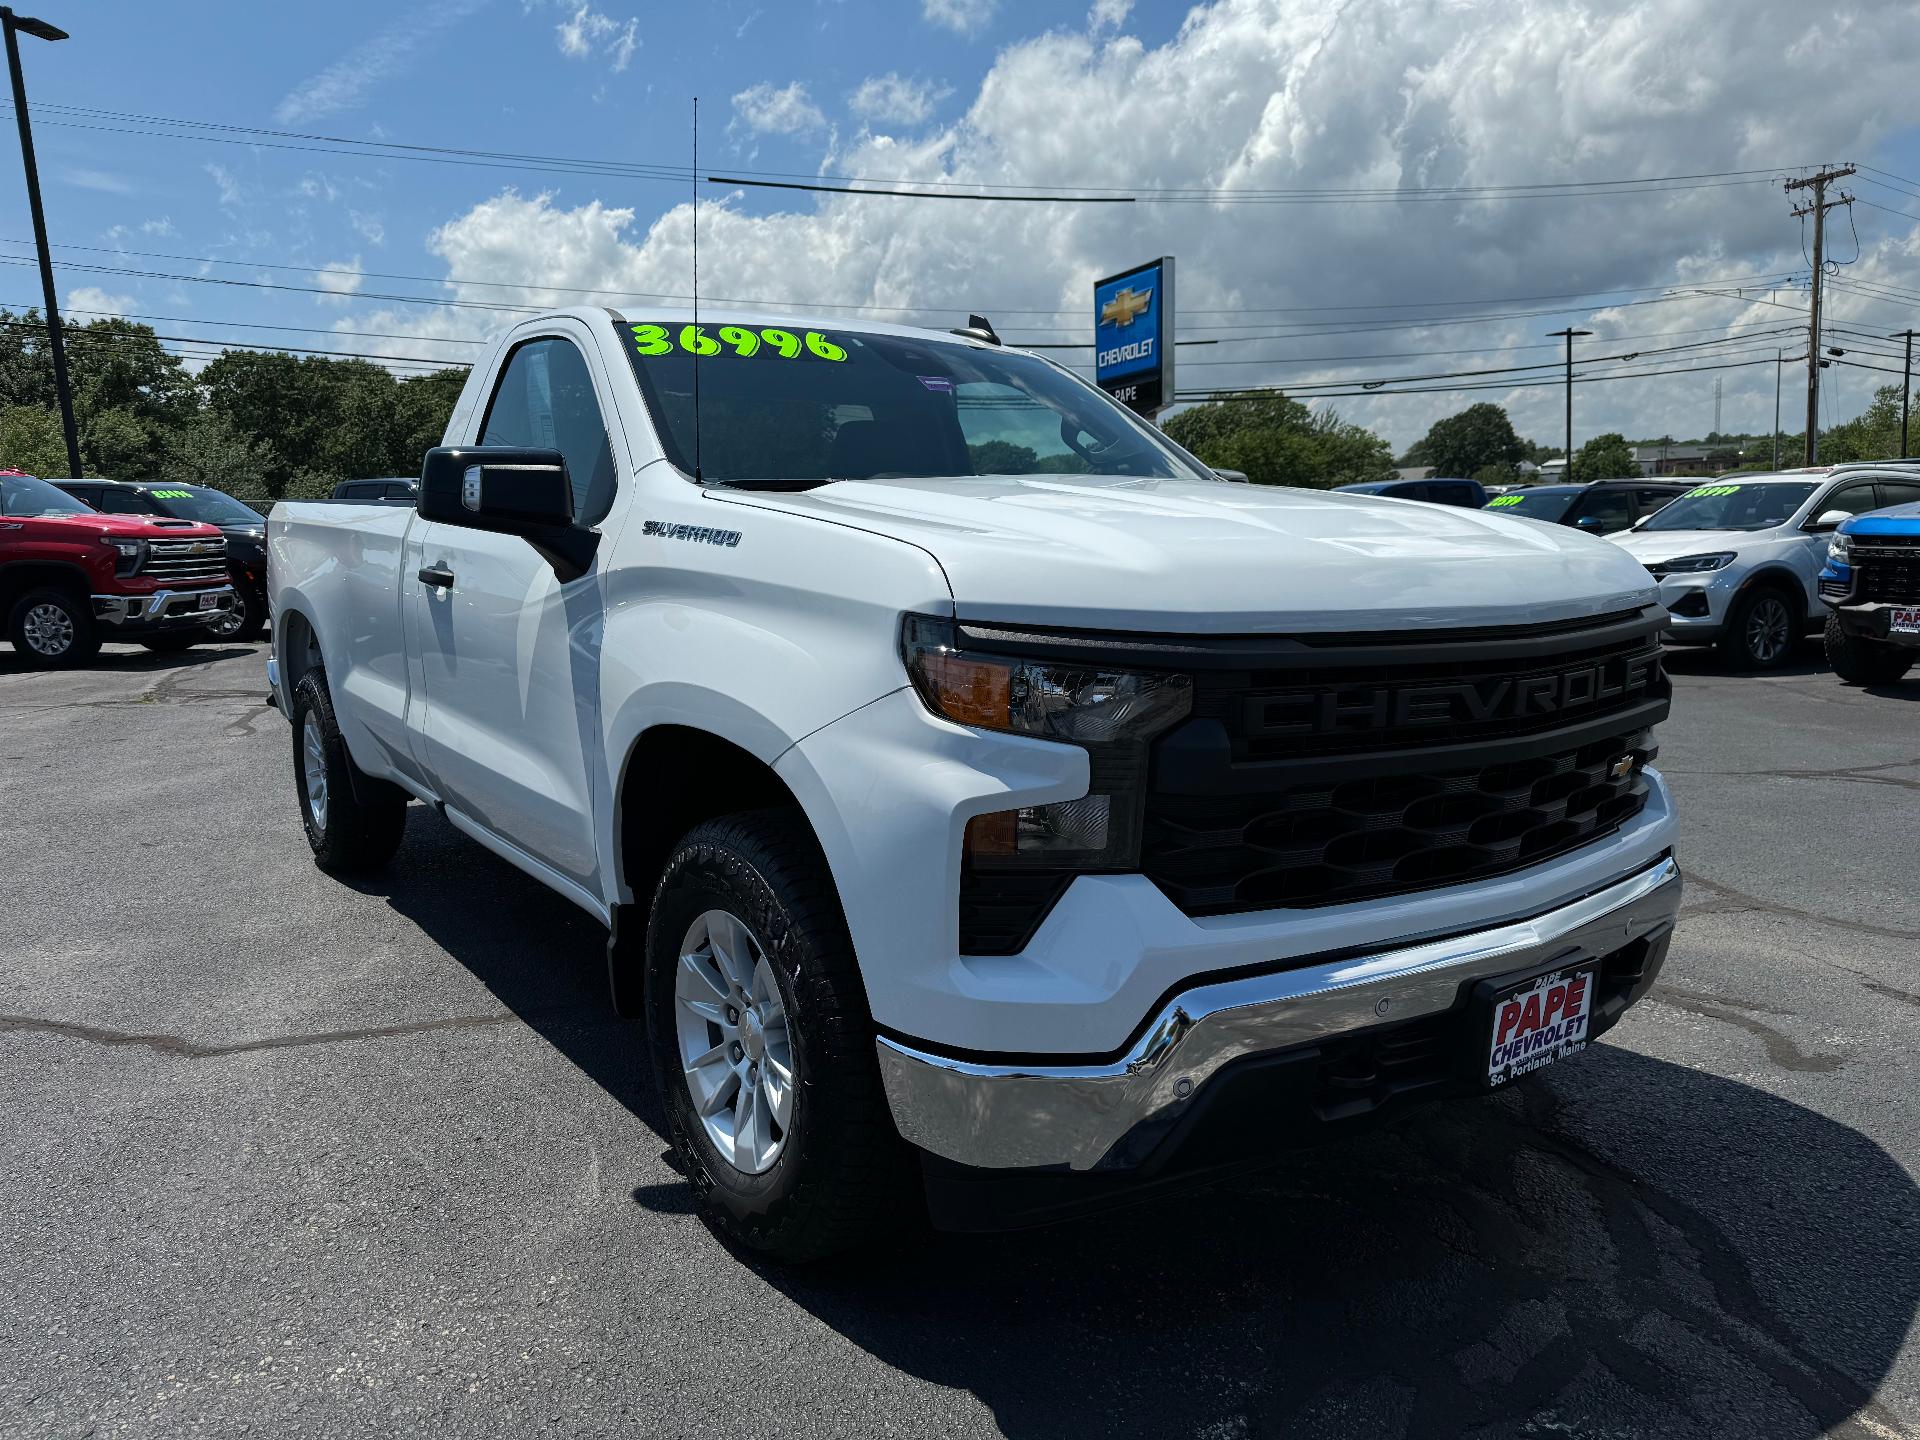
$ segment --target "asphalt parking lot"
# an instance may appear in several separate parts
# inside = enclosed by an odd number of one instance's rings
[[[1689,901],[1661,987],[1601,1044],[1529,1085],[1294,1159],[1264,1179],[1066,1228],[1008,1237],[944,1238],[860,1263],[792,1274],[758,1268],[723,1249],[696,1219],[666,1153],[633,1030],[603,1004],[601,934],[583,915],[417,808],[391,874],[351,888],[314,869],[297,823],[287,727],[265,704],[262,647],[212,647],[173,657],[115,645],[78,674],[32,674],[0,659],[0,1432],[9,1435],[610,1435],[1919,1436],[1920,1164],[1920,886],[1912,881],[1920,783],[1920,679],[1873,695],[1840,687],[1816,656],[1762,680],[1683,652],[1660,761],[1681,797]]]

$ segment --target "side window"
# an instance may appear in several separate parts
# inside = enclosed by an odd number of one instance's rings
[[[1636,496],[1639,514],[1643,516],[1656,512],[1676,497],[1681,492],[1663,489],[1641,489]]]
[[[89,501],[95,508],[107,513],[146,515],[164,513],[158,504],[139,491],[112,489],[103,487]]]
[[[1920,502],[1920,482],[1912,481],[1883,480],[1879,482],[1881,507],[1887,507]]]
[[[1817,520],[1821,514],[1836,510],[1843,511],[1849,515],[1860,515],[1878,507],[1874,484],[1868,481],[1840,487],[1814,506],[1809,518]]]
[[[415,498],[415,490],[413,486],[405,483],[392,483],[385,486],[383,498],[391,500],[403,500],[410,501]]]
[[[615,497],[615,471],[608,435],[585,359],[573,343],[560,337],[525,341],[511,353],[491,401],[479,443],[559,450],[565,458],[573,487],[576,522],[590,526],[605,517]]]
[[[1600,534],[1611,533],[1626,528],[1632,520],[1629,492],[1621,489],[1590,491],[1578,512],[1574,522],[1577,528]]]
[[[974,474],[1088,473],[1093,467],[1067,443],[1060,413],[1013,386],[986,382],[965,382],[954,386],[955,412]],[[940,438],[936,432],[925,434],[920,445],[930,474],[940,470]],[[1086,449],[1087,442],[1076,429],[1072,437]],[[852,417],[840,416],[841,429],[846,427]]]

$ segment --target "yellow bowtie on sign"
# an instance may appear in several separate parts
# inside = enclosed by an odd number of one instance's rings
[[[1126,325],[1146,312],[1151,302],[1152,290],[1136,291],[1129,287],[1114,294],[1102,308],[1100,318],[1103,324]]]

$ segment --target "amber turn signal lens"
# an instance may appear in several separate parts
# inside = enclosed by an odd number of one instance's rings
[[[926,683],[933,689],[940,713],[955,722],[1005,730],[1009,724],[1012,672],[1008,666],[957,654],[932,652],[925,655],[921,662]]]
[[[1012,857],[1017,851],[1018,811],[1002,811],[974,816],[966,826],[963,843],[963,858],[969,861],[979,858]]]

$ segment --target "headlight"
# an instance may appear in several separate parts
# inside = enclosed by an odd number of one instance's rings
[[[138,568],[146,545],[142,540],[107,536],[102,536],[100,542],[116,552],[116,574],[120,576],[132,575]]]
[[[1137,863],[1148,742],[1187,716],[1192,706],[1192,681],[1187,675],[1123,670],[1000,655],[961,648],[955,624],[934,617],[907,616],[902,628],[902,656],[917,693],[932,712],[958,723],[1082,746],[1090,756],[1090,793],[1081,799],[974,817],[966,832],[967,861],[970,866],[995,868],[1130,869]]]
[[[1827,555],[1830,562],[1841,564],[1850,564],[1851,537],[1843,533],[1835,532],[1830,539]]]
[[[1736,558],[1736,552],[1715,552],[1695,555],[1689,555],[1655,563],[1664,575],[1712,572],[1724,568]]]

